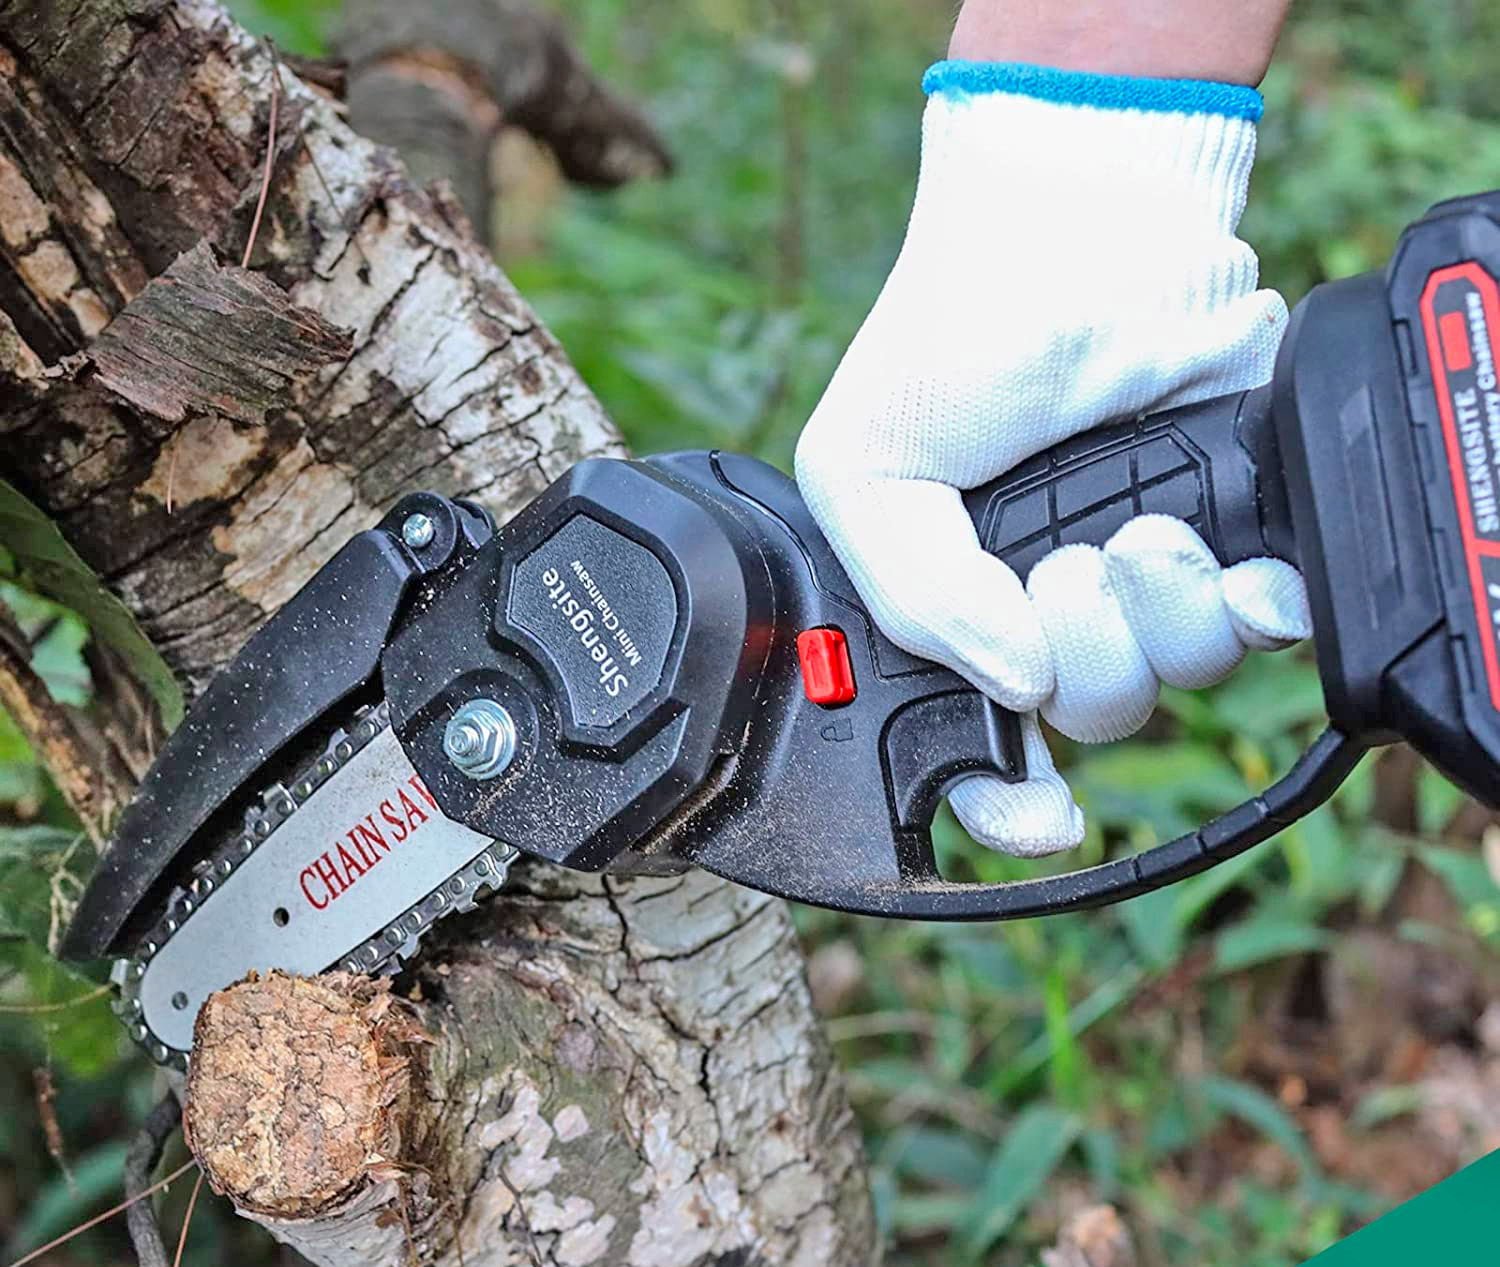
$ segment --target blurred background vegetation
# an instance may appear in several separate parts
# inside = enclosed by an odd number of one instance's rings
[[[1102,913],[995,927],[907,926],[799,910],[814,985],[864,1123],[877,1203],[895,1264],[1033,1264],[1071,1210],[1112,1201],[1133,1233],[1142,1264],[1232,1263],[1253,1267],[1295,1263],[1500,1141],[1500,1009],[1491,1008],[1500,931],[1500,839],[1484,816],[1402,751],[1366,763],[1331,805],[1277,839],[1200,878]],[[597,196],[564,189],[534,158],[510,156],[496,231],[505,267],[563,341],[637,451],[726,444],[787,465],[797,431],[896,255],[915,176],[923,67],[945,46],[949,0],[558,0],[576,39],[606,79],[645,105],[679,160],[673,179]],[[1401,226],[1431,201],[1500,184],[1500,4],[1493,0],[1300,0],[1269,79],[1259,164],[1243,234],[1260,250],[1264,277],[1294,301],[1316,281],[1381,265]],[[5,1262],[116,1199],[125,1142],[152,1098],[152,1072],[118,1032],[96,985],[57,965],[45,951],[90,852],[15,729],[0,715],[0,1253]],[[1258,658],[1215,692],[1169,695],[1148,736],[1123,746],[1060,751],[1090,820],[1084,860],[1165,839],[1268,782],[1319,726],[1321,697],[1309,656]],[[60,698],[86,701],[82,621],[29,595],[0,553],[0,596],[33,641],[36,663]],[[339,0],[238,0],[239,18],[294,52],[319,52]],[[278,1262],[262,1235],[210,1201],[195,1216],[188,1262]],[[972,849],[948,821],[943,844],[953,869],[989,880],[1020,874],[1019,864]],[[48,1263],[126,1263],[122,1227],[90,1233]],[[63,1156],[50,1152],[37,1079],[50,1077]],[[187,1193],[168,1198],[169,1227]]]

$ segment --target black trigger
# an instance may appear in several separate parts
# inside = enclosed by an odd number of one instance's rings
[[[971,688],[931,695],[911,702],[892,716],[882,744],[886,773],[899,825],[908,830],[928,827],[943,794],[962,776],[985,771],[1012,783],[1026,779],[1026,765],[1018,716]]]

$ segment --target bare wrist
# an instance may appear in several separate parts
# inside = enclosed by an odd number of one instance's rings
[[[1050,0],[965,0],[949,46],[949,57],[985,61],[1019,62],[1103,74],[1209,80],[1255,87],[1263,77],[1291,0],[1071,0],[1065,4]]]

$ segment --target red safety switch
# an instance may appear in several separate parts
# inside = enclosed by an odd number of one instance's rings
[[[845,636],[838,629],[818,628],[802,632],[797,638],[798,656],[807,698],[818,705],[831,706],[846,704],[855,698],[856,689]]]

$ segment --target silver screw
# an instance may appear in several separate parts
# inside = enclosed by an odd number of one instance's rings
[[[452,764],[467,777],[477,780],[487,780],[501,774],[513,760],[517,746],[517,732],[511,716],[499,703],[489,699],[477,699],[461,706],[447,724],[444,737],[444,750]]]
[[[402,536],[406,544],[413,549],[422,549],[431,543],[435,535],[435,525],[430,517],[422,513],[414,513],[405,520],[402,527]]]

